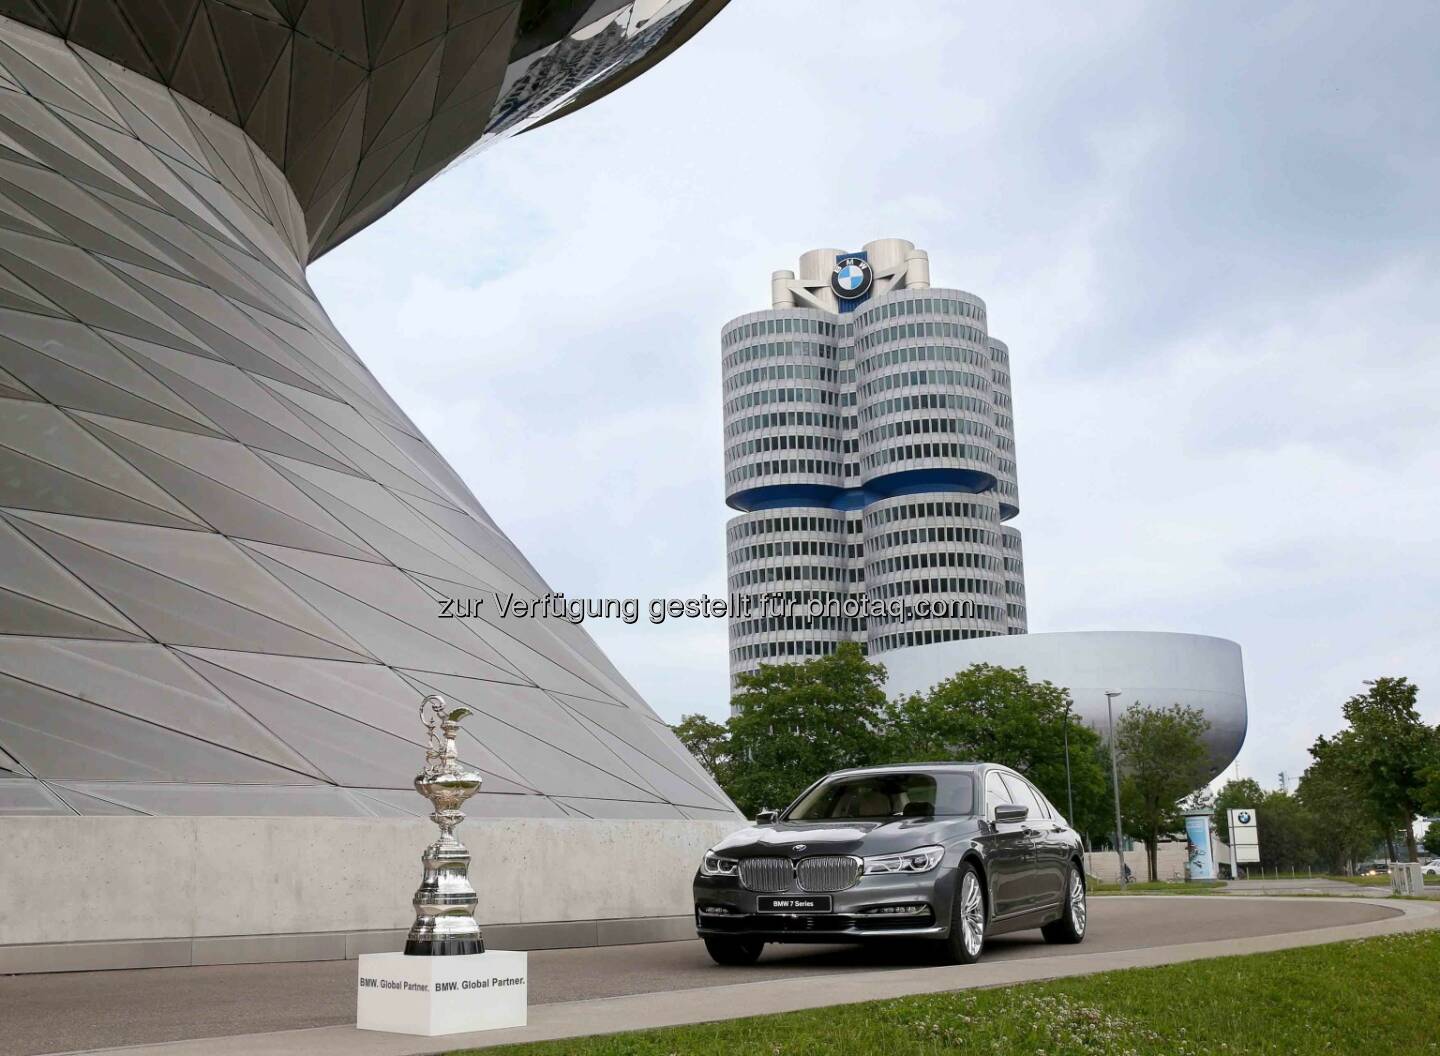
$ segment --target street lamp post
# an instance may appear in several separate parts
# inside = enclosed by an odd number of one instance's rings
[[[1115,832],[1116,850],[1120,868],[1119,872],[1121,885],[1126,883],[1119,786],[1118,781],[1118,766],[1114,732],[1113,699],[1120,695],[1120,691],[1105,691],[1109,724],[1110,755],[1115,816]]]
[[[1071,766],[1068,739],[1068,723],[1071,707],[1071,703],[1067,701],[1064,718],[1064,748],[1067,791],[1068,817],[1069,822],[1073,826],[1076,821],[1073,802],[1073,791],[1071,779]]]

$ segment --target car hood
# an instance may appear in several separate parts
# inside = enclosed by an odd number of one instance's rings
[[[862,856],[901,852],[923,846],[944,843],[972,832],[976,823],[975,818],[900,818],[882,821],[844,821],[782,822],[745,828],[727,837],[712,849],[717,853],[737,858],[761,856],[807,857],[826,854],[857,854]]]

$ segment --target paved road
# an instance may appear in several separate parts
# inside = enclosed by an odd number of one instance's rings
[[[0,1056],[31,1056],[42,1053],[354,1023],[356,963],[327,962],[175,968],[0,977]],[[771,946],[757,966],[741,969],[713,966],[698,941],[532,952],[530,962],[530,1000],[533,1005],[765,981],[912,968],[930,963],[922,950],[861,950],[853,947]],[[1154,896],[1092,899],[1090,936],[1080,947],[1051,947],[1035,932],[995,938],[987,952],[987,962],[1064,957],[1260,935],[1272,935],[1381,920],[1394,912],[1386,907],[1327,900],[1272,901]]]

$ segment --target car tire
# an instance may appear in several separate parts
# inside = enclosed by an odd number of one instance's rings
[[[1045,941],[1054,944],[1077,944],[1083,941],[1088,925],[1088,908],[1084,877],[1079,866],[1072,862],[1067,869],[1065,901],[1063,915],[1057,920],[1042,926],[1041,931]]]
[[[983,953],[988,912],[982,879],[974,864],[963,860],[957,869],[954,898],[951,913],[950,932],[943,944],[945,959],[953,964],[969,964],[977,962]]]
[[[763,950],[764,942],[760,940],[735,937],[705,937],[703,941],[710,956],[717,964],[724,966],[752,966],[759,958]]]

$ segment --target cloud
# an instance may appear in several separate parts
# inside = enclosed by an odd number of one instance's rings
[[[768,306],[768,275],[808,248],[903,236],[930,250],[935,281],[982,295],[994,332],[1011,345],[1031,630],[1171,629],[1229,636],[1245,647],[1252,730],[1239,766],[1265,783],[1304,767],[1306,745],[1339,724],[1339,704],[1368,677],[1406,673],[1419,682],[1430,721],[1440,721],[1440,660],[1433,641],[1440,587],[1433,518],[1440,507],[1440,439],[1436,427],[1440,151],[1435,138],[1440,82],[1430,45],[1440,25],[1434,5],[1158,8],[1117,2],[1078,9],[915,3],[904,6],[737,0],[678,54],[597,105],[468,160],[312,268],[312,280],[343,333],[546,578],[569,595],[663,597],[725,591],[718,333],[728,318]],[[724,622],[592,628],[611,658],[665,718],[728,708]]]

